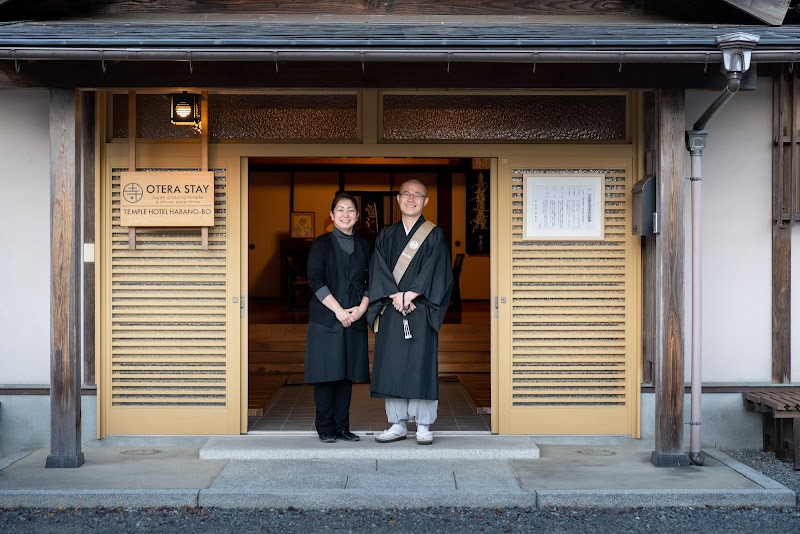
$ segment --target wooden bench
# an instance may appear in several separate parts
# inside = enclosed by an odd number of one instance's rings
[[[763,433],[763,451],[774,451],[777,458],[786,461],[793,461],[795,470],[800,470],[800,390],[774,390],[743,392],[744,408],[762,413]]]

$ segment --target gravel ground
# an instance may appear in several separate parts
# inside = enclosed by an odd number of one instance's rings
[[[123,510],[95,509],[54,511],[25,509],[5,511],[0,514],[0,531],[7,533],[149,533],[304,533],[319,532],[334,533],[357,532],[391,533],[424,532],[448,533],[485,532],[535,532],[558,533],[581,531],[593,533],[643,532],[679,532],[702,533],[737,532],[747,533],[800,532],[800,514],[799,510],[783,511],[725,509],[678,509],[609,511],[605,510],[535,510],[527,509],[471,510],[447,508],[435,508],[420,510],[340,510],[318,511],[278,510],[234,510],[182,508],[178,509]]]
[[[707,533],[729,532],[754,533],[765,532],[800,533],[800,507],[788,510],[736,509],[725,508],[689,508],[611,510],[535,509],[520,508],[484,509],[433,508],[418,510],[325,510],[320,511],[282,510],[242,510],[185,508],[131,509],[66,509],[62,510],[28,509],[0,510],[0,532],[41,534],[60,533],[90,534],[99,533],[241,533],[332,533],[361,532],[389,533],[396,532],[434,532],[438,534],[474,532],[536,532],[559,533],[579,530],[594,533],[643,532],[674,532]],[[777,461],[772,453],[750,450],[724,451],[737,460],[763,473],[796,492],[800,492],[800,473],[793,470],[791,464]]]

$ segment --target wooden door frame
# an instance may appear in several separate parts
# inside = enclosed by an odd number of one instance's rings
[[[288,153],[282,152],[265,155],[260,153],[256,155],[250,152],[240,152],[237,156],[240,160],[241,195],[240,206],[240,269],[241,297],[245,304],[245,313],[241,325],[241,380],[240,391],[242,392],[241,433],[246,434],[248,427],[248,376],[249,358],[248,349],[249,323],[248,292],[249,266],[248,262],[249,228],[249,159],[257,157],[292,158],[312,158],[332,157],[325,153],[330,145],[322,145],[326,150],[321,153],[313,151],[311,145],[281,145],[290,149]],[[491,421],[492,433],[498,433],[498,428],[496,403],[497,399],[497,351],[496,320],[494,316],[493,297],[496,293],[496,251],[498,236],[494,223],[497,213],[497,197],[496,193],[497,179],[497,157],[487,157],[490,161],[490,228],[491,235],[490,258],[490,315],[490,371],[492,412]],[[484,154],[492,145],[425,145],[428,149],[424,155],[405,150],[410,145],[376,145],[349,155],[344,155],[360,145],[337,145],[339,157],[379,158],[384,157],[451,157],[455,154],[465,158],[487,158]],[[461,156],[467,146],[473,155]],[[303,154],[295,153],[304,149],[309,151]],[[274,146],[263,145],[271,151]]]

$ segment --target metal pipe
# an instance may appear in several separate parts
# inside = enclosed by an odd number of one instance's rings
[[[727,86],[703,114],[694,124],[693,130],[698,131],[704,130],[707,124],[725,105],[736,93],[740,89],[742,73],[730,73]],[[692,176],[700,176],[693,173]],[[699,161],[698,168],[699,170]]]
[[[704,460],[701,453],[700,430],[701,419],[702,359],[702,288],[701,280],[702,272],[702,229],[701,218],[702,214],[701,193],[701,162],[702,152],[698,151],[691,154],[691,218],[692,256],[692,326],[691,349],[692,353],[691,364],[691,408],[690,431],[690,461],[697,465],[702,465]],[[729,99],[735,94],[731,92]]]
[[[454,63],[477,62],[516,63],[647,63],[695,63],[718,62],[722,55],[718,52],[695,51],[691,52],[653,52],[580,50],[489,50],[394,48],[365,49],[317,48],[263,48],[259,49],[223,48],[214,49],[204,48],[109,48],[13,48],[1,47],[0,59],[35,60],[56,60],[157,61],[276,61],[399,62],[447,62]]]
[[[692,351],[691,418],[689,422],[689,460],[696,465],[703,465],[704,460],[700,442],[701,408],[700,401],[703,385],[702,372],[703,350],[703,247],[702,218],[703,214],[702,195],[702,158],[708,133],[705,129],[708,124],[736,94],[741,86],[742,72],[727,72],[728,84],[694,124],[694,129],[686,132],[686,146],[691,156],[691,174],[689,178],[691,183],[692,229]]]
[[[68,48],[12,47],[0,44],[0,60],[84,60],[113,61],[242,61],[399,62],[446,62],[455,63],[478,62],[511,63],[558,63],[635,64],[647,63],[658,64],[707,64],[720,62],[723,53],[703,50],[680,51],[668,50],[633,51],[629,50],[579,50],[503,49],[494,51],[454,49],[382,48],[359,49],[313,48],[131,48]],[[789,51],[752,51],[753,61],[765,63],[794,63],[798,58],[798,53]]]
[[[686,131],[686,146],[691,156],[691,198],[692,280],[691,407],[689,460],[696,465],[703,465],[704,457],[701,451],[700,429],[701,425],[702,359],[702,220],[701,187],[702,175],[701,160],[708,133],[705,129],[709,121],[720,112],[739,90],[743,74],[749,69],[753,49],[760,39],[756,36],[742,33],[733,33],[716,37],[716,42],[723,53],[723,68],[728,80],[727,86],[694,124],[694,129]]]
[[[690,426],[690,445],[689,460],[696,465],[703,465],[704,457],[701,451],[701,404],[702,382],[702,271],[702,169],[701,162],[706,138],[708,133],[705,129],[709,121],[720,112],[739,90],[742,72],[727,72],[728,84],[695,123],[692,130],[687,131],[687,148],[690,152],[691,160],[691,174],[689,179],[691,184],[691,231],[692,247],[691,276],[692,286],[691,299],[692,321],[691,349]]]

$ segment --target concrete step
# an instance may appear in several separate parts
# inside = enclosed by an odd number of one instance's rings
[[[434,433],[434,444],[427,446],[417,444],[412,431],[406,440],[390,443],[379,443],[374,440],[374,433],[358,433],[362,441],[354,442],[338,441],[334,444],[322,443],[314,432],[288,434],[284,433],[238,436],[225,436],[211,437],[201,449],[199,454],[201,459],[253,460],[317,459],[400,460],[410,459],[421,460],[459,460],[470,459],[487,460],[536,459],[540,458],[539,448],[530,436],[499,436],[482,434],[448,433]]]

